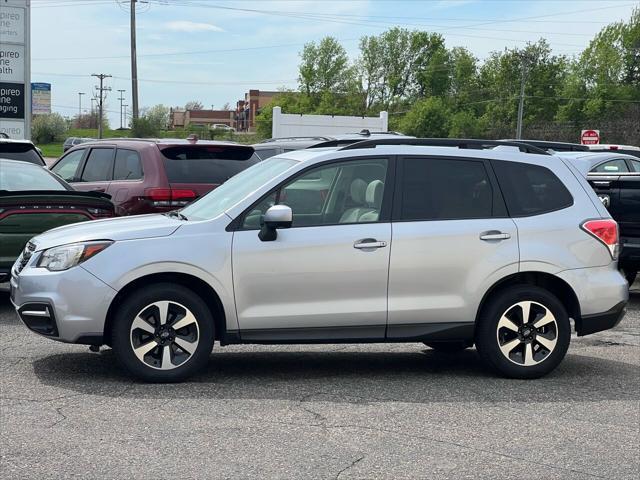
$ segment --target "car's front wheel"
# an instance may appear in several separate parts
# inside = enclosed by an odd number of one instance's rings
[[[207,306],[200,297],[188,289],[178,285],[159,283],[134,291],[126,297],[116,313],[111,332],[113,350],[120,363],[135,376],[145,381],[154,382],[171,382],[182,381],[204,367],[208,361],[214,340],[214,331],[213,320]]]
[[[523,285],[499,292],[490,299],[480,316],[476,330],[476,347],[481,357],[490,366],[504,376],[524,379],[541,377],[555,369],[565,356],[570,342],[571,329],[568,315],[562,303],[552,294],[546,290],[535,286]]]

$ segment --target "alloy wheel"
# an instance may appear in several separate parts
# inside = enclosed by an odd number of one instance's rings
[[[542,304],[531,301],[521,301],[508,308],[501,317],[497,326],[497,339],[499,348],[503,355],[512,362],[518,365],[527,367],[539,364],[548,358],[555,349],[558,339],[558,325],[552,312]]]
[[[161,370],[169,370],[184,365],[196,351],[200,339],[198,321],[190,310],[177,302],[169,301],[158,301],[144,307],[137,315],[133,321],[130,330],[130,341],[133,352],[138,359],[147,366]]]

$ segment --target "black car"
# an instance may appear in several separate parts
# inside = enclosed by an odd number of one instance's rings
[[[622,247],[619,259],[619,265],[631,285],[640,270],[640,159],[634,156],[617,153],[613,151],[606,152],[575,152],[559,154],[564,158],[569,159],[580,170],[585,173],[590,184],[619,225],[620,231],[620,243]]]
[[[69,137],[64,141],[63,146],[63,152],[65,152],[74,146],[77,145],[91,141],[95,140],[91,138],[75,137]]]
[[[42,166],[46,166],[44,159],[39,151],[31,141],[25,140],[15,140],[0,138],[0,158],[12,160],[16,160],[31,163]]]

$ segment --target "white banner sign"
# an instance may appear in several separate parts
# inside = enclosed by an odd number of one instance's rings
[[[2,5],[0,9],[0,44],[11,43],[16,43],[25,44],[25,9]]]
[[[7,134],[10,138],[15,139],[25,139],[25,124],[24,120],[12,120],[0,119],[0,132]]]
[[[24,70],[25,62],[24,56],[25,50],[23,45],[0,44],[0,77],[3,81],[24,83],[25,78],[25,74]]]

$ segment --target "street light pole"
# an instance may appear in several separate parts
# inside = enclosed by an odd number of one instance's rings
[[[80,118],[82,114],[82,95],[85,95],[85,92],[78,92],[79,98],[79,111],[78,118]]]
[[[118,92],[120,92],[120,98],[119,96],[120,104],[120,129],[123,129],[123,103],[124,97],[123,93],[126,91],[123,89],[119,89]]]
[[[127,120],[126,110],[129,105],[125,104],[123,105],[124,119],[124,124],[126,127],[128,123]]]

